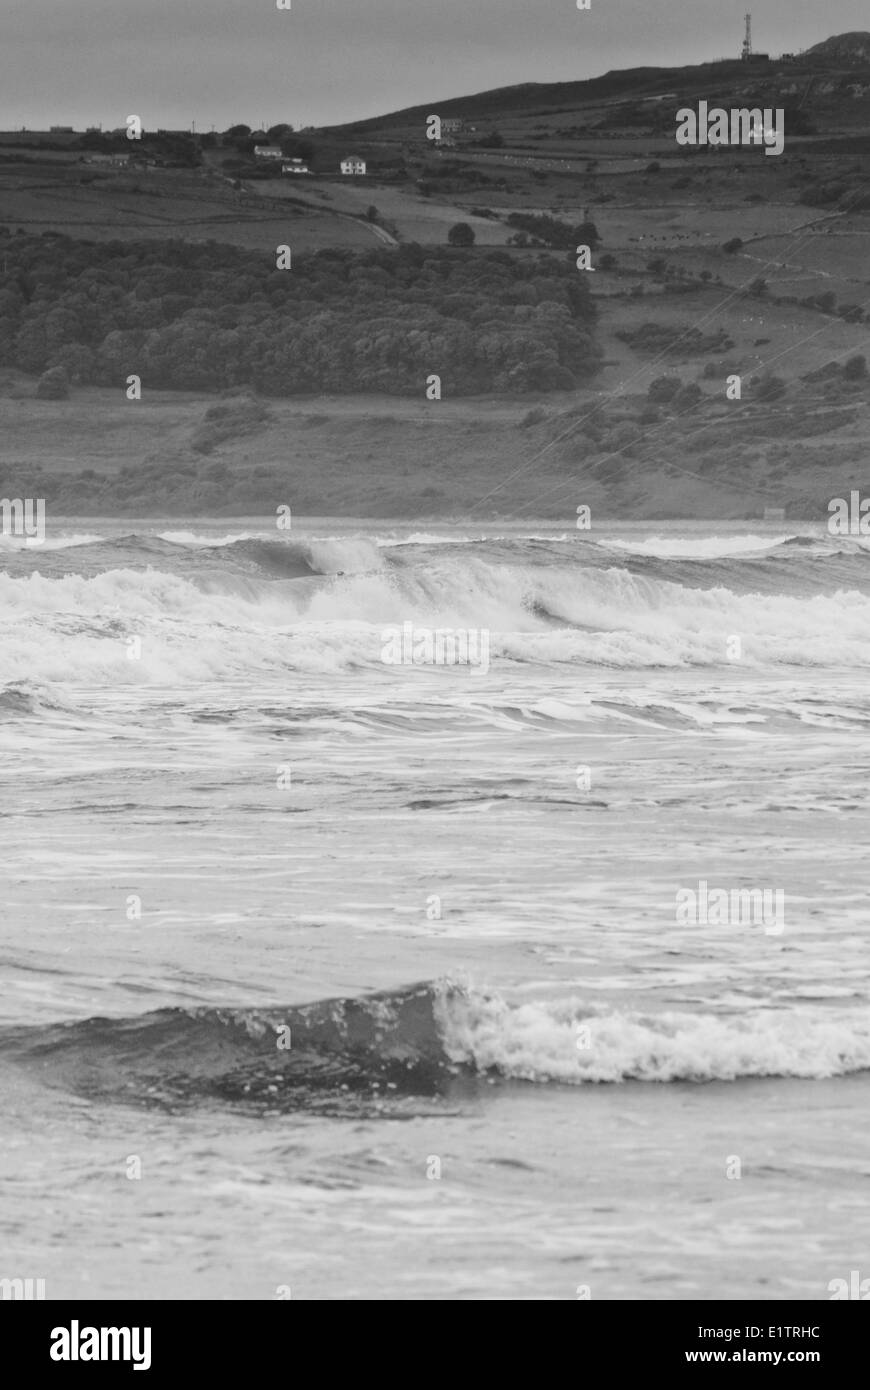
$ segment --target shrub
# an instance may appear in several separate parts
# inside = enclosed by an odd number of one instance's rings
[[[859,354],[848,359],[844,366],[843,373],[844,379],[850,381],[859,381],[864,379],[868,376],[866,356]]]
[[[753,378],[751,384],[754,389],[753,394],[758,401],[771,402],[779,399],[786,394],[786,383],[780,378],[770,373],[761,378]]]
[[[685,384],[673,400],[674,409],[681,413],[693,409],[703,397],[703,393],[699,385],[695,382]]]
[[[41,399],[52,400],[66,399],[69,394],[69,383],[67,375],[64,369],[60,367],[52,367],[41,375],[38,382],[36,392],[37,397]]]
[[[682,382],[678,377],[662,376],[652,381],[648,389],[648,398],[650,402],[664,404],[668,404],[673,401],[682,388]]]
[[[468,223],[461,222],[455,224],[449,229],[447,240],[450,245],[456,247],[470,247],[474,245],[475,241],[475,233],[472,227]]]

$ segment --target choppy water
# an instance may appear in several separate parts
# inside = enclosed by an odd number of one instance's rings
[[[870,550],[814,527],[646,526],[567,534],[548,526],[412,529],[318,521],[282,535],[263,522],[55,524],[41,547],[0,541],[0,713],[2,870],[0,1084],[5,1115],[0,1276],[46,1277],[49,1295],[264,1298],[289,1285],[295,1297],[573,1298],[587,1284],[595,1297],[820,1297],[866,1253],[868,1012],[867,899]],[[384,664],[385,628],[486,630],[489,667]],[[708,888],[782,890],[785,924],[677,920],[676,893]]]

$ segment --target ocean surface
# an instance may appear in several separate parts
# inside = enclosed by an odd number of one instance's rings
[[[545,523],[411,526],[315,519],[278,532],[273,521],[50,521],[44,545],[0,538],[0,980],[0,1278],[45,1278],[47,1297],[294,1299],[829,1299],[828,1282],[870,1269],[870,1011],[868,1007],[868,891],[870,887],[870,548],[811,525],[648,523],[572,531]],[[485,633],[486,662],[436,664],[421,633]],[[781,894],[782,920],[735,913],[732,899],[749,890]],[[389,635],[410,629],[420,660],[385,661]],[[731,913],[680,915],[680,893],[700,903],[720,891]]]

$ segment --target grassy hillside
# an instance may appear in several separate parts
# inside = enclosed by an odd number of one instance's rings
[[[430,402],[355,396],[267,402],[242,394],[216,401],[202,392],[148,392],[141,402],[128,402],[120,389],[84,388],[67,401],[38,400],[31,381],[15,373],[0,374],[0,428],[4,440],[0,482],[2,496],[42,496],[54,515],[264,515],[287,503],[299,514],[405,518],[551,518],[574,526],[578,505],[590,505],[595,516],[619,519],[678,517],[759,518],[766,506],[783,507],[789,518],[826,519],[828,500],[859,486],[870,492],[867,440],[868,381],[849,382],[835,366],[817,380],[799,382],[771,402],[759,394],[738,405],[712,393],[699,404],[684,395],[654,405],[639,391],[611,401],[601,394]],[[668,373],[687,385],[686,367]]]
[[[495,246],[522,263],[548,250],[565,261],[572,228],[592,222],[600,240],[584,280],[594,299],[603,366],[593,383],[538,399],[514,392],[478,399],[471,413],[457,400],[396,402],[375,398],[299,407],[268,401],[261,420],[204,422],[210,398],[157,393],[135,406],[92,388],[75,387],[69,402],[35,401],[33,380],[8,372],[2,406],[4,495],[15,495],[13,480],[41,462],[72,505],[79,485],[85,506],[155,510],[162,503],[226,511],[267,509],[292,445],[304,507],[360,514],[456,514],[531,459],[530,469],[499,490],[489,508],[510,515],[541,495],[540,514],[560,516],[567,496],[621,515],[757,515],[764,501],[808,516],[840,488],[858,485],[870,452],[866,380],[858,367],[842,368],[870,348],[870,75],[861,34],[835,40],[793,61],[615,72],[587,82],[527,85],[424,105],[366,122],[310,133],[315,178],[229,178],[224,147],[202,147],[199,168],[95,172],[70,145],[50,150],[37,139],[0,141],[0,222],[33,235],[60,232],[97,243],[166,240],[227,244],[271,254],[284,241],[299,251],[443,246],[455,221],[468,222],[477,238],[472,258]],[[675,110],[704,98],[713,104],[786,107],[786,153],[675,146]],[[107,472],[105,486],[62,483],[64,450]],[[676,411],[647,393],[663,374],[701,394]],[[425,134],[431,113],[464,121],[452,144],[435,147]],[[336,176],[334,155],[339,149],[364,155],[372,172],[362,180]],[[146,468],[145,483],[111,481],[121,460]],[[743,400],[726,401],[726,379],[741,376]],[[182,470],[174,493],[171,472],[153,472],[162,457]],[[223,467],[238,484],[216,483],[209,470]],[[201,453],[202,431],[224,435]],[[545,418],[522,423],[537,404]]]

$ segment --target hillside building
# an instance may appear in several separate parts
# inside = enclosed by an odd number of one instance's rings
[[[294,174],[309,174],[311,169],[299,158],[293,158],[287,161],[282,162],[282,169],[281,171],[283,175]]]
[[[348,156],[341,160],[340,165],[340,170],[343,175],[366,175],[366,161],[358,157],[352,156]]]
[[[254,145],[254,154],[257,159],[268,159],[279,160],[283,159],[283,152],[279,146]]]

